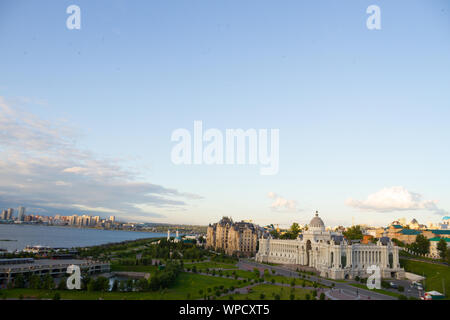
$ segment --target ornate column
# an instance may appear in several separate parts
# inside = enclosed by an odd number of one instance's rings
[[[353,251],[351,247],[349,249],[347,246],[346,261],[346,266],[344,267],[348,267],[353,264]]]
[[[393,268],[396,269],[399,267],[399,262],[398,251],[398,247],[394,247],[393,250]]]

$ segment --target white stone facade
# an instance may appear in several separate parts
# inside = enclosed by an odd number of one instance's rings
[[[259,249],[256,257],[256,261],[261,262],[307,266],[312,267],[319,271],[322,277],[334,279],[352,279],[357,276],[362,277],[368,277],[367,268],[374,265],[380,268],[382,278],[404,278],[404,270],[400,267],[399,260],[399,248],[392,243],[388,238],[383,238],[379,240],[377,244],[363,244],[357,243],[349,244],[340,233],[326,231],[323,221],[316,215],[309,225],[309,229],[302,234],[302,236],[294,240],[282,240],[269,238],[267,239],[261,238],[259,241]]]

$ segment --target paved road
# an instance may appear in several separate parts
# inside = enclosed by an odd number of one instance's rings
[[[390,300],[396,300],[398,298],[382,294],[366,289],[357,288],[345,283],[330,280],[315,276],[308,275],[309,280],[316,281],[331,287],[334,282],[334,290],[341,290],[342,296],[336,295],[336,298],[340,297],[345,300],[346,295],[350,299],[349,297],[354,297],[357,299]],[[275,270],[277,274],[289,277],[300,278],[299,273],[280,266],[273,266],[257,263],[253,261],[241,259],[238,263],[238,268],[245,270],[251,270],[256,267],[263,269]],[[419,297],[418,290],[410,288],[410,282],[406,280],[392,280],[395,284],[404,286],[405,290],[404,294],[410,296]],[[388,290],[393,292],[400,293],[392,289]]]

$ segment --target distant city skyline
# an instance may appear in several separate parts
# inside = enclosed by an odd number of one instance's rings
[[[104,224],[108,222],[112,224],[116,223],[126,223],[139,224],[145,222],[139,221],[129,221],[122,219],[116,221],[116,216],[106,216],[92,215],[88,213],[73,213],[69,215],[62,215],[57,213],[53,215],[40,215],[36,213],[25,214],[26,208],[19,205],[17,212],[17,217],[14,216],[14,208],[3,209],[0,216],[0,220],[13,220],[25,222],[30,221],[37,221],[44,218],[43,222],[50,220],[59,224],[58,221],[65,222],[69,225],[88,226],[95,226],[100,224]],[[358,225],[372,227],[384,227],[393,223],[397,222],[403,225],[408,225],[412,223],[416,224],[425,225],[428,227],[435,227],[439,228],[439,225],[447,226],[450,219],[450,216],[445,216],[441,218],[443,219],[424,222],[424,221],[419,222],[414,218],[409,219],[405,217],[398,217],[394,220],[379,224],[371,225],[363,223],[356,223],[353,217],[351,224],[331,225],[326,226],[327,228],[348,227],[355,225]],[[283,229],[287,229],[294,223],[299,223],[301,227],[309,224],[299,221],[293,221],[288,224],[283,224],[271,223],[261,224],[251,219],[240,219],[241,222],[252,223],[262,226],[274,225],[276,227],[280,227]],[[206,226],[211,224],[211,222],[202,225]],[[27,220],[32,216],[33,220]],[[152,221],[147,221],[147,223],[152,223]],[[228,218],[233,219],[231,215]]]
[[[68,30],[66,9],[73,1],[22,1],[4,0],[0,5],[0,35],[6,45],[0,52],[2,67],[0,80],[0,208],[26,207],[26,213],[70,215],[79,212],[108,217],[113,216],[124,221],[205,225],[229,215],[236,220],[252,220],[261,225],[272,223],[287,226],[294,222],[307,223],[316,209],[331,226],[358,224],[385,225],[401,217],[423,223],[442,220],[450,211],[448,160],[450,80],[450,2],[444,0],[430,1],[287,1],[282,4],[271,1],[245,2],[235,0],[208,2],[127,1],[119,0],[108,3],[78,0],[82,18],[81,29]],[[279,159],[277,175],[261,176],[259,165],[176,165],[171,161],[172,133],[179,128],[193,129],[194,121],[201,121],[205,129],[279,129]],[[367,8],[374,3],[381,8],[381,30],[367,29]]]

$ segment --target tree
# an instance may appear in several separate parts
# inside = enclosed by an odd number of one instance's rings
[[[123,280],[119,282],[119,291],[123,292],[126,291],[126,282],[127,281]]]
[[[296,239],[301,231],[299,224],[294,222],[288,231],[282,235],[278,235],[280,239]]]
[[[298,235],[301,231],[301,229],[298,223],[294,222],[291,226],[289,232],[295,237],[293,238],[297,238]]]
[[[421,234],[420,234],[416,236],[416,238],[415,242],[411,244],[411,249],[417,253],[423,255],[428,254],[429,252],[430,242],[426,237]]]
[[[438,244],[437,245],[437,249],[439,253],[440,257],[440,258],[444,260],[446,256],[447,250],[447,243],[444,238],[441,238]]]
[[[347,229],[343,234],[348,240],[360,240],[363,238],[363,234],[360,226],[358,225],[354,226],[353,226]]]
[[[29,286],[31,289],[40,289],[41,284],[41,280],[39,276],[35,275],[33,275],[30,277]]]
[[[119,290],[119,282],[116,278],[113,283],[113,285],[111,291],[116,292]]]
[[[260,277],[260,270],[258,268],[254,268],[253,271],[257,279],[258,278]]]
[[[59,282],[57,288],[59,290],[66,290],[67,288],[67,277],[62,277]]]
[[[25,284],[25,282],[24,278],[22,274],[18,274],[15,278],[14,283],[14,287],[17,288],[24,288]]]
[[[54,289],[55,285],[53,278],[48,274],[47,274],[44,279],[43,284],[43,289],[51,290]]]
[[[270,236],[271,234],[272,238],[277,239],[279,239],[280,235],[276,230],[272,230],[271,232],[270,230]]]
[[[401,247],[405,247],[405,244],[401,241],[395,238],[393,238],[392,241],[393,242],[398,246]]]

